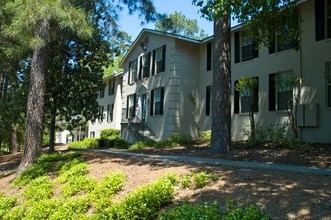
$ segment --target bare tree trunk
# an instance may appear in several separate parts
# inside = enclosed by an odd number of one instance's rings
[[[212,102],[212,127],[211,148],[213,151],[224,152],[229,152],[231,145],[231,104],[230,100],[231,88],[231,64],[230,47],[231,43],[230,14],[230,8],[229,10],[222,12],[224,13],[214,20],[214,36],[213,79]]]
[[[18,151],[18,144],[17,133],[18,125],[13,125],[12,128],[12,130],[10,142],[10,153],[17,153]]]
[[[54,99],[53,105],[51,111],[51,117],[50,126],[49,130],[50,128],[50,132],[49,136],[50,134],[49,145],[49,153],[53,153],[54,152],[55,142],[55,131],[56,115],[56,99]]]
[[[48,54],[49,46],[49,35],[50,27],[48,21],[42,21],[35,31],[35,37],[39,38],[44,40],[44,46],[36,46],[33,51],[33,54],[31,66],[31,72],[27,105],[25,138],[24,141],[24,148],[21,163],[18,170],[18,174],[19,174],[35,162],[36,157],[41,153],[42,142],[43,126],[43,109],[44,105],[45,85],[45,77],[47,69]]]

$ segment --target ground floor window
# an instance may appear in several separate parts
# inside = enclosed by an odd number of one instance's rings
[[[246,113],[250,112],[250,110],[252,107],[254,112],[258,112],[258,105],[259,99],[258,101],[259,87],[259,78],[257,77],[254,77],[250,78],[244,78],[240,80],[235,81],[234,86],[234,113]]]
[[[151,94],[151,104],[150,115],[163,115],[163,111],[164,93],[164,87],[160,87],[158,88],[152,89]]]
[[[107,122],[112,122],[113,120],[113,114],[114,104],[111,104],[107,106]]]
[[[292,70],[288,70],[290,71],[286,71],[270,74],[269,77],[269,110],[272,111],[276,111],[274,110],[280,111],[287,110],[289,106],[293,105],[293,85],[291,85],[291,78],[293,78],[293,74],[294,74]]]
[[[209,116],[210,114],[211,116],[211,105],[212,101],[211,103],[212,86],[210,85],[211,86],[207,86],[206,89],[206,100],[205,115]]]
[[[128,95],[127,98],[127,118],[133,118],[135,117],[136,103],[136,94],[131,94],[133,95]]]
[[[99,115],[100,115],[98,119],[98,122],[101,123],[103,122],[103,116],[104,118],[103,114],[104,110],[104,106],[99,106]]]

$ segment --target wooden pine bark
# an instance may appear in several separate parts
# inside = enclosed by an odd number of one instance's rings
[[[44,105],[45,85],[45,76],[47,69],[48,52],[49,42],[49,33],[50,29],[48,21],[42,21],[35,31],[35,37],[44,40],[44,46],[36,46],[33,51],[29,89],[27,104],[26,122],[26,126],[24,141],[24,147],[22,159],[18,171],[20,173],[33,164],[36,158],[41,152],[42,143],[43,127],[43,109]]]
[[[212,130],[211,147],[212,151],[225,152],[229,151],[231,146],[231,105],[230,101],[231,85],[231,78],[230,41],[231,37],[230,20],[230,9],[228,12],[224,11],[224,13],[217,18],[214,19],[214,36],[213,79],[212,102]]]

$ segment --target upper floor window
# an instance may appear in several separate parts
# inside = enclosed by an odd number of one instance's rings
[[[212,67],[212,43],[210,42],[208,43],[207,44],[207,71],[210,71]]]
[[[238,90],[238,84],[240,85],[239,80],[235,81],[234,86],[234,113],[246,113],[251,112],[251,108],[252,108],[254,112],[258,112],[258,104],[259,80],[258,76],[253,78],[247,78],[247,80],[252,80],[248,83],[247,84],[246,82],[247,86],[240,87],[240,90]]]
[[[326,76],[327,78],[326,82],[327,96],[327,107],[331,107],[331,62],[328,62],[326,65]]]
[[[163,111],[164,93],[164,87],[159,87],[161,88],[152,89],[151,92],[151,100],[150,111],[150,115],[163,115]]]
[[[108,95],[113,95],[114,94],[115,86],[115,78],[113,79],[109,79],[109,84]]]
[[[290,78],[294,75],[293,71],[286,71],[282,72],[276,73],[269,75],[269,111],[273,111],[277,110],[278,111],[287,110],[289,106],[293,105],[293,85],[291,85],[290,80]]]
[[[134,60],[129,62],[129,69],[128,80],[128,84],[132,84],[132,83],[136,82],[137,78],[137,72],[138,64],[137,59]]]
[[[331,38],[331,1],[329,0],[315,0],[315,31],[316,41],[322,40],[327,38]]]
[[[153,74],[157,74],[165,71],[165,67],[166,51],[166,45],[160,47],[155,50],[153,50]]]
[[[253,36],[250,35],[242,31],[240,31],[234,33],[235,54],[235,63],[236,63],[249,60],[255,58],[259,56],[258,53],[258,48],[255,48],[256,44],[254,40]]]
[[[146,78],[150,76],[150,62],[151,54],[149,51],[149,53],[144,55],[140,57],[140,68],[139,79],[141,79],[141,73],[143,78]]]

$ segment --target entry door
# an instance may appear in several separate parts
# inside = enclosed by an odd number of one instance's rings
[[[147,95],[145,94],[143,95],[142,96],[142,100],[141,98],[142,103],[141,104],[142,108],[141,111],[142,109],[141,113],[142,114],[141,116],[141,120],[144,121],[146,120],[147,110]]]

